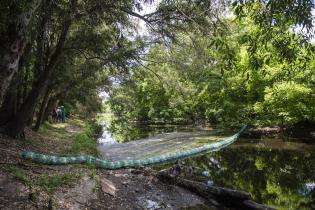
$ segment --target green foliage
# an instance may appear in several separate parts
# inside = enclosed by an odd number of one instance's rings
[[[313,45],[289,27],[275,24],[266,28],[262,25],[256,24],[255,12],[234,21],[225,17],[221,17],[222,24],[205,34],[199,34],[197,29],[192,32],[185,33],[177,33],[177,41],[168,46],[159,43],[152,46],[144,59],[144,63],[135,67],[129,77],[112,88],[108,103],[113,114],[112,128],[125,128],[128,123],[135,121],[144,121],[153,123],[191,123],[208,122],[233,127],[238,127],[246,122],[257,125],[290,125],[307,120],[314,121],[314,99],[315,81]],[[255,8],[259,10],[261,5],[256,4]],[[269,31],[268,39],[265,30]]]
[[[192,123],[207,122],[234,127],[244,123],[261,124],[293,124],[300,121],[314,119],[314,109],[311,104],[303,101],[297,105],[291,101],[298,100],[308,100],[315,86],[314,65],[314,45],[309,41],[312,33],[314,2],[310,0],[297,1],[293,0],[266,1],[242,0],[226,1],[160,1],[155,12],[140,16],[140,12],[147,1],[108,1],[102,4],[95,0],[79,1],[43,1],[31,14],[30,24],[25,24],[26,29],[17,30],[18,22],[24,13],[32,11],[31,6],[38,1],[5,1],[1,4],[0,25],[0,48],[20,33],[24,33],[28,42],[17,76],[18,84],[11,89],[17,89],[15,100],[8,98],[15,110],[11,117],[21,119],[30,117],[33,109],[39,120],[44,114],[39,110],[41,102],[45,107],[44,95],[48,96],[50,106],[46,110],[46,116],[58,102],[66,107],[66,116],[78,115],[83,118],[93,119],[103,106],[98,94],[105,90],[110,96],[108,103],[113,113],[112,127],[134,121],[161,123]],[[140,18],[149,25],[150,36],[140,36],[134,33],[137,27],[134,18]],[[284,97],[276,96],[281,84],[290,84],[293,93]],[[37,101],[27,107],[22,105],[27,101]],[[14,116],[23,108],[25,116]],[[12,125],[11,130],[25,126]],[[64,39],[60,39],[63,32],[67,32]],[[280,108],[289,103],[290,108]],[[69,30],[65,30],[69,20]],[[5,55],[7,49],[1,51]],[[16,98],[21,95],[21,100]]]
[[[302,84],[298,84],[294,82],[281,82],[283,83],[276,84],[272,87],[267,87],[265,91],[264,100],[263,102],[257,102],[255,105],[255,110],[259,113],[267,116],[262,117],[268,121],[266,122],[274,123],[278,125],[288,125],[296,123],[300,121],[304,121],[308,120],[310,121],[314,120],[315,112],[314,114],[315,98],[312,89],[307,87]]]
[[[309,31],[311,31],[313,26],[313,17],[312,13],[315,7],[314,0],[304,0],[300,1],[292,0],[276,0],[278,1],[268,0],[269,1],[261,0],[256,1],[254,0],[249,0],[245,1],[241,0],[234,0],[232,5],[235,13],[239,18],[247,17],[249,16],[266,32],[274,27],[287,28],[291,26],[301,26],[305,27]]]

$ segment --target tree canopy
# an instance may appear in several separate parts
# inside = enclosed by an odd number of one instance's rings
[[[313,20],[314,2],[310,0],[271,1],[203,1],[199,0],[179,1],[159,1],[135,0],[129,1],[51,0],[12,1],[6,0],[0,4],[0,126],[12,137],[21,137],[25,126],[33,124],[35,131],[46,120],[48,115],[57,104],[65,105],[69,115],[74,112],[90,119],[101,111],[102,105],[99,93],[104,92],[110,93],[108,103],[114,115],[113,123],[137,121],[188,123],[208,122],[232,126],[247,123],[258,125],[288,125],[303,121],[315,121],[314,97],[315,80],[314,69]],[[146,35],[139,34],[136,20],[142,21],[146,26]],[[143,8],[156,6],[155,11],[146,14]]]

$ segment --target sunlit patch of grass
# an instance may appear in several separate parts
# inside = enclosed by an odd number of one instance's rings
[[[84,132],[79,134],[78,134],[74,137],[74,141],[72,146],[71,153],[78,154],[84,154],[95,155],[97,154],[96,147],[96,142],[88,132]]]
[[[71,123],[72,124],[81,128],[82,128],[86,127],[86,123],[84,121],[77,119],[73,119],[69,120]]]
[[[70,137],[71,135],[70,133],[66,131],[65,127],[69,125],[70,124],[64,123],[56,123],[52,124],[45,122],[40,128],[39,133],[43,134],[47,136],[53,137],[59,139],[65,139]]]
[[[66,129],[64,128],[70,124],[66,123],[54,123],[49,125],[51,126],[51,127],[59,130],[64,129]]]
[[[52,124],[48,123],[44,123],[40,129],[40,133],[43,134],[51,139],[59,150],[58,151],[65,154],[78,154],[93,155],[97,155],[97,149],[96,151],[97,142],[94,135],[95,131],[94,127],[88,123],[81,120],[75,119],[70,119],[65,123],[54,123]],[[75,132],[71,131],[74,130]]]

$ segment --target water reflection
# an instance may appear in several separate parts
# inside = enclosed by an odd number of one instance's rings
[[[112,135],[109,130],[107,123],[104,121],[103,121],[100,123],[103,127],[103,132],[101,137],[99,138],[98,139],[98,144],[102,145],[107,144],[105,145],[116,144],[117,142],[112,136]]]
[[[315,209],[315,152],[314,145],[298,141],[284,141],[277,139],[254,139],[256,140],[241,139],[231,146],[220,151],[184,160],[181,164],[186,168],[190,168],[188,178],[198,180],[210,185],[223,186],[235,189],[247,191],[253,198],[256,201],[278,209],[293,210],[306,210]],[[147,137],[157,133],[173,131],[179,129],[174,126],[161,127],[155,126],[145,126],[139,127],[132,125],[128,125],[126,130],[111,128],[114,138],[122,142]],[[162,168],[167,166],[158,166]]]
[[[113,138],[117,140],[118,142],[123,143],[131,141],[138,139],[142,139],[153,136],[158,135],[156,134],[167,133],[177,131],[186,131],[184,132],[191,131],[199,131],[200,129],[192,126],[176,125],[169,124],[167,125],[161,125],[157,124],[153,125],[142,124],[130,123],[123,123],[119,124],[112,124],[108,129],[113,136]],[[210,130],[205,128],[201,130]]]
[[[259,202],[281,209],[315,209],[315,157],[314,152],[306,152],[282,150],[249,148],[243,147],[231,147],[218,152],[213,153],[202,156],[184,160],[182,165],[198,167],[200,172],[196,172],[194,177],[191,178],[208,183],[211,179],[211,183],[218,186],[223,186],[235,189],[245,190],[251,194],[255,201]],[[213,165],[213,158],[219,163]],[[209,171],[209,175],[205,177],[205,171]]]

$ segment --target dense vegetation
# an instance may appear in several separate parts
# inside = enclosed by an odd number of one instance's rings
[[[78,0],[3,0],[0,6],[0,125],[7,134],[13,137],[22,137],[24,128],[28,125],[33,126],[36,131],[57,104],[65,106],[68,114],[75,113],[87,118],[92,118],[102,107],[99,92],[104,91],[109,93],[109,104],[115,119],[112,123],[131,121],[194,122],[203,121],[233,125],[248,122],[258,124],[285,125],[307,120],[314,120],[315,111],[314,104],[314,47],[311,41],[314,4],[312,0],[248,1],[203,1],[199,0],[179,1],[153,1],[143,0],[115,1]],[[136,19],[146,23],[149,36],[137,33]],[[154,12],[142,15],[141,11],[145,5],[150,6],[158,4]]]
[[[236,15],[225,13],[219,17],[221,21],[211,28],[194,28],[184,33],[177,33],[176,41],[171,44],[159,43],[151,46],[148,53],[142,58],[143,64],[135,67],[129,79],[121,82],[112,89],[109,99],[109,104],[114,114],[113,127],[117,125],[125,125],[125,121],[140,121],[178,123],[194,123],[207,122],[229,126],[239,126],[246,123],[257,125],[280,126],[293,125],[299,122],[315,121],[315,80],[314,45],[311,38],[312,32],[307,30],[305,25],[304,31],[297,28],[301,20],[297,17],[288,18],[284,11],[280,14],[278,10],[268,20],[268,13],[263,14],[267,17],[260,17],[262,10],[266,12],[269,6],[262,3],[253,3],[249,1],[248,5],[234,5],[233,9]]]

